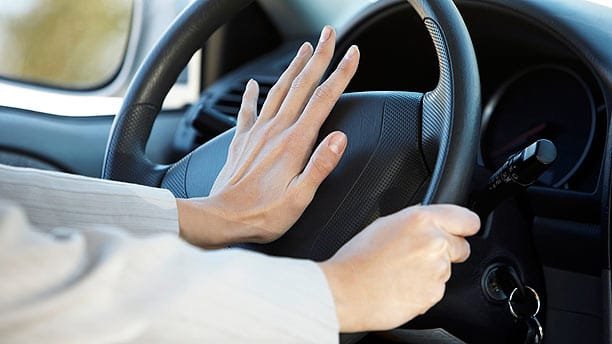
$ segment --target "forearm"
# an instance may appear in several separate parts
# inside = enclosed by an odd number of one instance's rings
[[[0,298],[0,337],[9,342],[87,342],[93,339],[99,342],[295,342],[336,343],[338,330],[333,301],[323,274],[315,263],[303,260],[269,257],[256,253],[238,250],[203,251],[185,243],[171,235],[158,235],[137,239],[115,230],[105,228],[53,231],[48,235],[29,230],[22,214],[13,210],[7,213],[0,203]]]

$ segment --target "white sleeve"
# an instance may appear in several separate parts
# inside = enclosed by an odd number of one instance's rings
[[[176,201],[170,191],[162,189],[61,173],[25,168],[19,168],[0,165],[0,198],[7,199],[18,204],[25,210],[29,220],[38,230],[45,231],[62,226],[74,226],[86,228],[95,225],[108,225],[122,228],[133,235],[140,236],[163,232],[178,234],[178,223]]]
[[[171,234],[159,234],[138,238],[108,227],[59,228],[43,233],[32,229],[20,207],[0,202],[0,341],[8,343],[106,343],[127,342],[150,343],[223,343],[246,342],[275,343],[334,343],[338,341],[338,327],[333,300],[323,273],[314,262],[284,258],[274,258],[251,252],[236,250],[206,251],[192,247]]]

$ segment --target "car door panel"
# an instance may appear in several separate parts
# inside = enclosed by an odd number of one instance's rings
[[[14,165],[56,170],[93,177],[99,177],[101,171],[108,135],[114,116],[70,117],[45,114],[11,108],[1,107],[0,112],[0,163]],[[147,149],[150,158],[156,162],[165,163],[171,162],[175,157],[172,148],[172,143],[175,130],[183,115],[183,111],[170,111],[159,115],[153,128],[151,137]]]

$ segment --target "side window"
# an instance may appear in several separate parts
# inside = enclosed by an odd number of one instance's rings
[[[84,1],[64,0],[18,0],[16,1],[4,1],[0,9],[0,76],[7,79],[64,89],[83,90],[100,88],[112,80],[122,65],[127,47],[133,13],[133,4],[131,0],[88,0]]]
[[[117,113],[122,102],[123,95],[141,63],[172,21],[193,0],[0,0],[0,103],[0,108],[7,107],[65,116],[84,116],[111,115]],[[164,109],[179,109],[199,99],[201,74],[201,53],[197,52],[165,99]]]

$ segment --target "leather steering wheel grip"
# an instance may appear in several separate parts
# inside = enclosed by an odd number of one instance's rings
[[[102,178],[159,187],[169,166],[156,165],[145,156],[145,148],[155,119],[160,112],[163,101],[180,74],[196,51],[200,49],[214,31],[254,0],[200,0],[193,3],[183,10],[163,35],[138,70],[128,89],[119,112],[114,119],[106,149],[102,172]]]
[[[469,185],[477,152],[479,135],[481,122],[480,77],[473,45],[466,26],[458,10],[452,1],[420,0],[409,0],[412,6],[422,18],[434,44],[439,64],[439,80],[436,88],[425,94],[423,102],[423,148],[425,157],[433,157],[437,151],[437,162],[426,161],[432,170],[431,182],[421,204],[448,203],[465,204]]]

